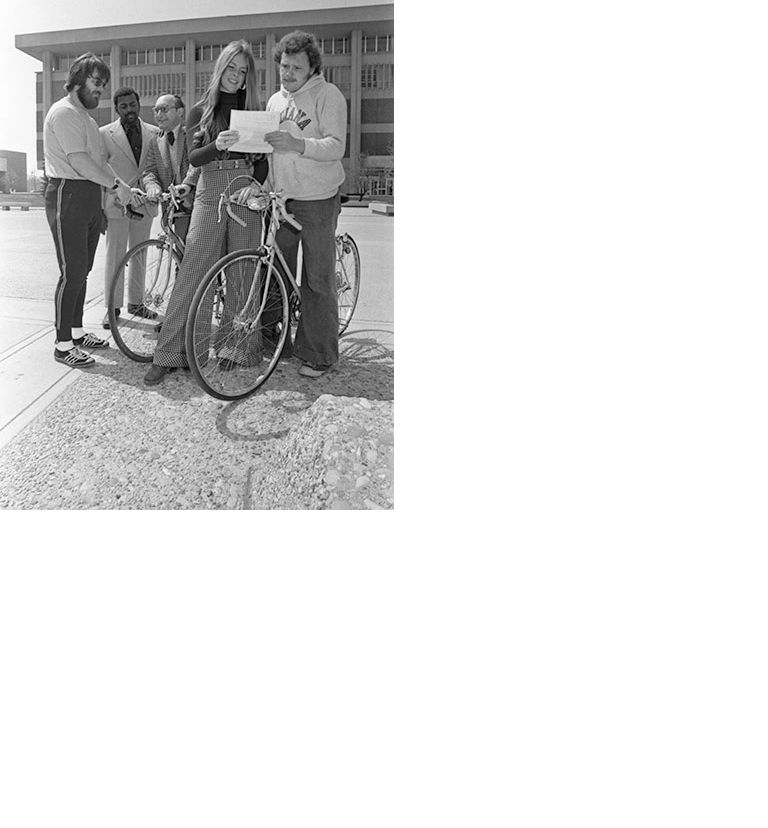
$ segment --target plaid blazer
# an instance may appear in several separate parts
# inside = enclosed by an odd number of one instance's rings
[[[180,129],[178,138],[171,147],[167,140],[166,133],[162,133],[152,138],[149,144],[148,152],[142,180],[145,190],[149,183],[157,183],[165,192],[172,183],[196,186],[201,169],[189,166],[188,153],[186,143],[186,131],[183,124]]]

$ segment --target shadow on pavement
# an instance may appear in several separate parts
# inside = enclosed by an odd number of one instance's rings
[[[266,383],[252,397],[226,404],[217,417],[216,426],[221,434],[233,440],[254,441],[281,438],[291,429],[271,429],[270,424],[285,424],[285,413],[300,413],[309,408],[322,394],[385,401],[394,400],[394,352],[374,338],[361,336],[362,331],[357,331],[340,339],[340,359],[336,368],[321,378],[315,379],[302,377],[298,373],[299,361],[292,360],[281,363]]]
[[[373,329],[345,334],[339,341],[340,359],[335,369],[319,379],[304,378],[298,374],[299,361],[294,359],[280,363],[268,381],[250,397],[228,403],[218,400],[206,394],[189,371],[179,369],[170,374],[157,386],[146,386],[142,379],[152,364],[132,361],[115,347],[97,352],[97,364],[88,370],[88,374],[98,374],[120,383],[151,393],[156,393],[170,401],[177,402],[205,399],[223,406],[216,416],[216,427],[221,434],[232,440],[243,441],[275,440],[286,435],[285,414],[299,414],[310,407],[323,394],[374,400],[394,400],[394,351],[370,334],[391,334]]]

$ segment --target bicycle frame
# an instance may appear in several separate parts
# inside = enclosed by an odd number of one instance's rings
[[[176,216],[179,212],[179,204],[173,192],[163,193],[160,199],[161,205],[160,222],[162,231],[158,236],[158,240],[164,243],[168,243],[171,249],[175,248],[181,259],[184,255],[185,249],[185,242],[176,232],[173,225]],[[158,284],[162,285],[161,295],[165,290],[170,280],[171,269],[174,264],[173,256],[169,255],[162,260],[165,273],[160,273],[160,262],[149,289],[145,291],[145,303],[148,307],[156,301],[153,291]]]
[[[242,309],[235,318],[234,323],[252,327],[259,322],[268,297],[272,276],[277,270],[275,263],[276,257],[282,268],[282,273],[287,279],[293,292],[299,295],[300,289],[296,278],[276,240],[277,231],[283,219],[300,230],[302,226],[287,212],[281,192],[262,192],[258,197],[249,199],[245,206],[249,209],[261,213],[260,219],[262,224],[259,247],[254,251],[266,268],[265,282],[262,291],[257,279],[253,281]],[[227,193],[232,184],[240,178],[244,178],[253,183],[259,183],[249,176],[239,176],[232,180],[220,197],[219,208],[226,202],[226,211],[233,220],[245,227],[245,222],[231,211],[229,204],[233,203]],[[262,296],[258,311],[255,317],[250,313],[256,294],[260,291]],[[270,216],[267,221],[267,210]]]
[[[185,243],[176,232],[173,226],[174,218],[181,212],[178,208],[179,204],[175,197],[168,193],[161,196],[161,210],[160,219],[162,232],[158,238],[169,237],[173,246],[174,246],[182,257],[185,251]]]

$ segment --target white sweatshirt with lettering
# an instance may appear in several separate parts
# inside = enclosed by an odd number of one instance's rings
[[[269,156],[271,179],[276,190],[282,190],[285,197],[300,200],[319,200],[333,197],[346,177],[341,160],[344,156],[346,143],[347,109],[346,100],[338,87],[325,81],[322,75],[314,75],[294,94],[282,88],[268,100],[267,110],[280,112],[280,129],[305,140],[304,153],[273,151]]]

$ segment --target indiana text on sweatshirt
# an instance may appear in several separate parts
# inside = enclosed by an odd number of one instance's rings
[[[322,75],[314,75],[293,95],[283,88],[272,96],[267,105],[267,111],[280,111],[280,129],[289,132],[294,137],[304,139],[305,145],[304,153],[288,152],[274,152],[269,155],[271,175],[275,190],[282,190],[285,197],[300,200],[320,200],[332,197],[346,178],[341,160],[344,156],[346,140],[347,106],[344,96],[336,86],[325,81]]]

